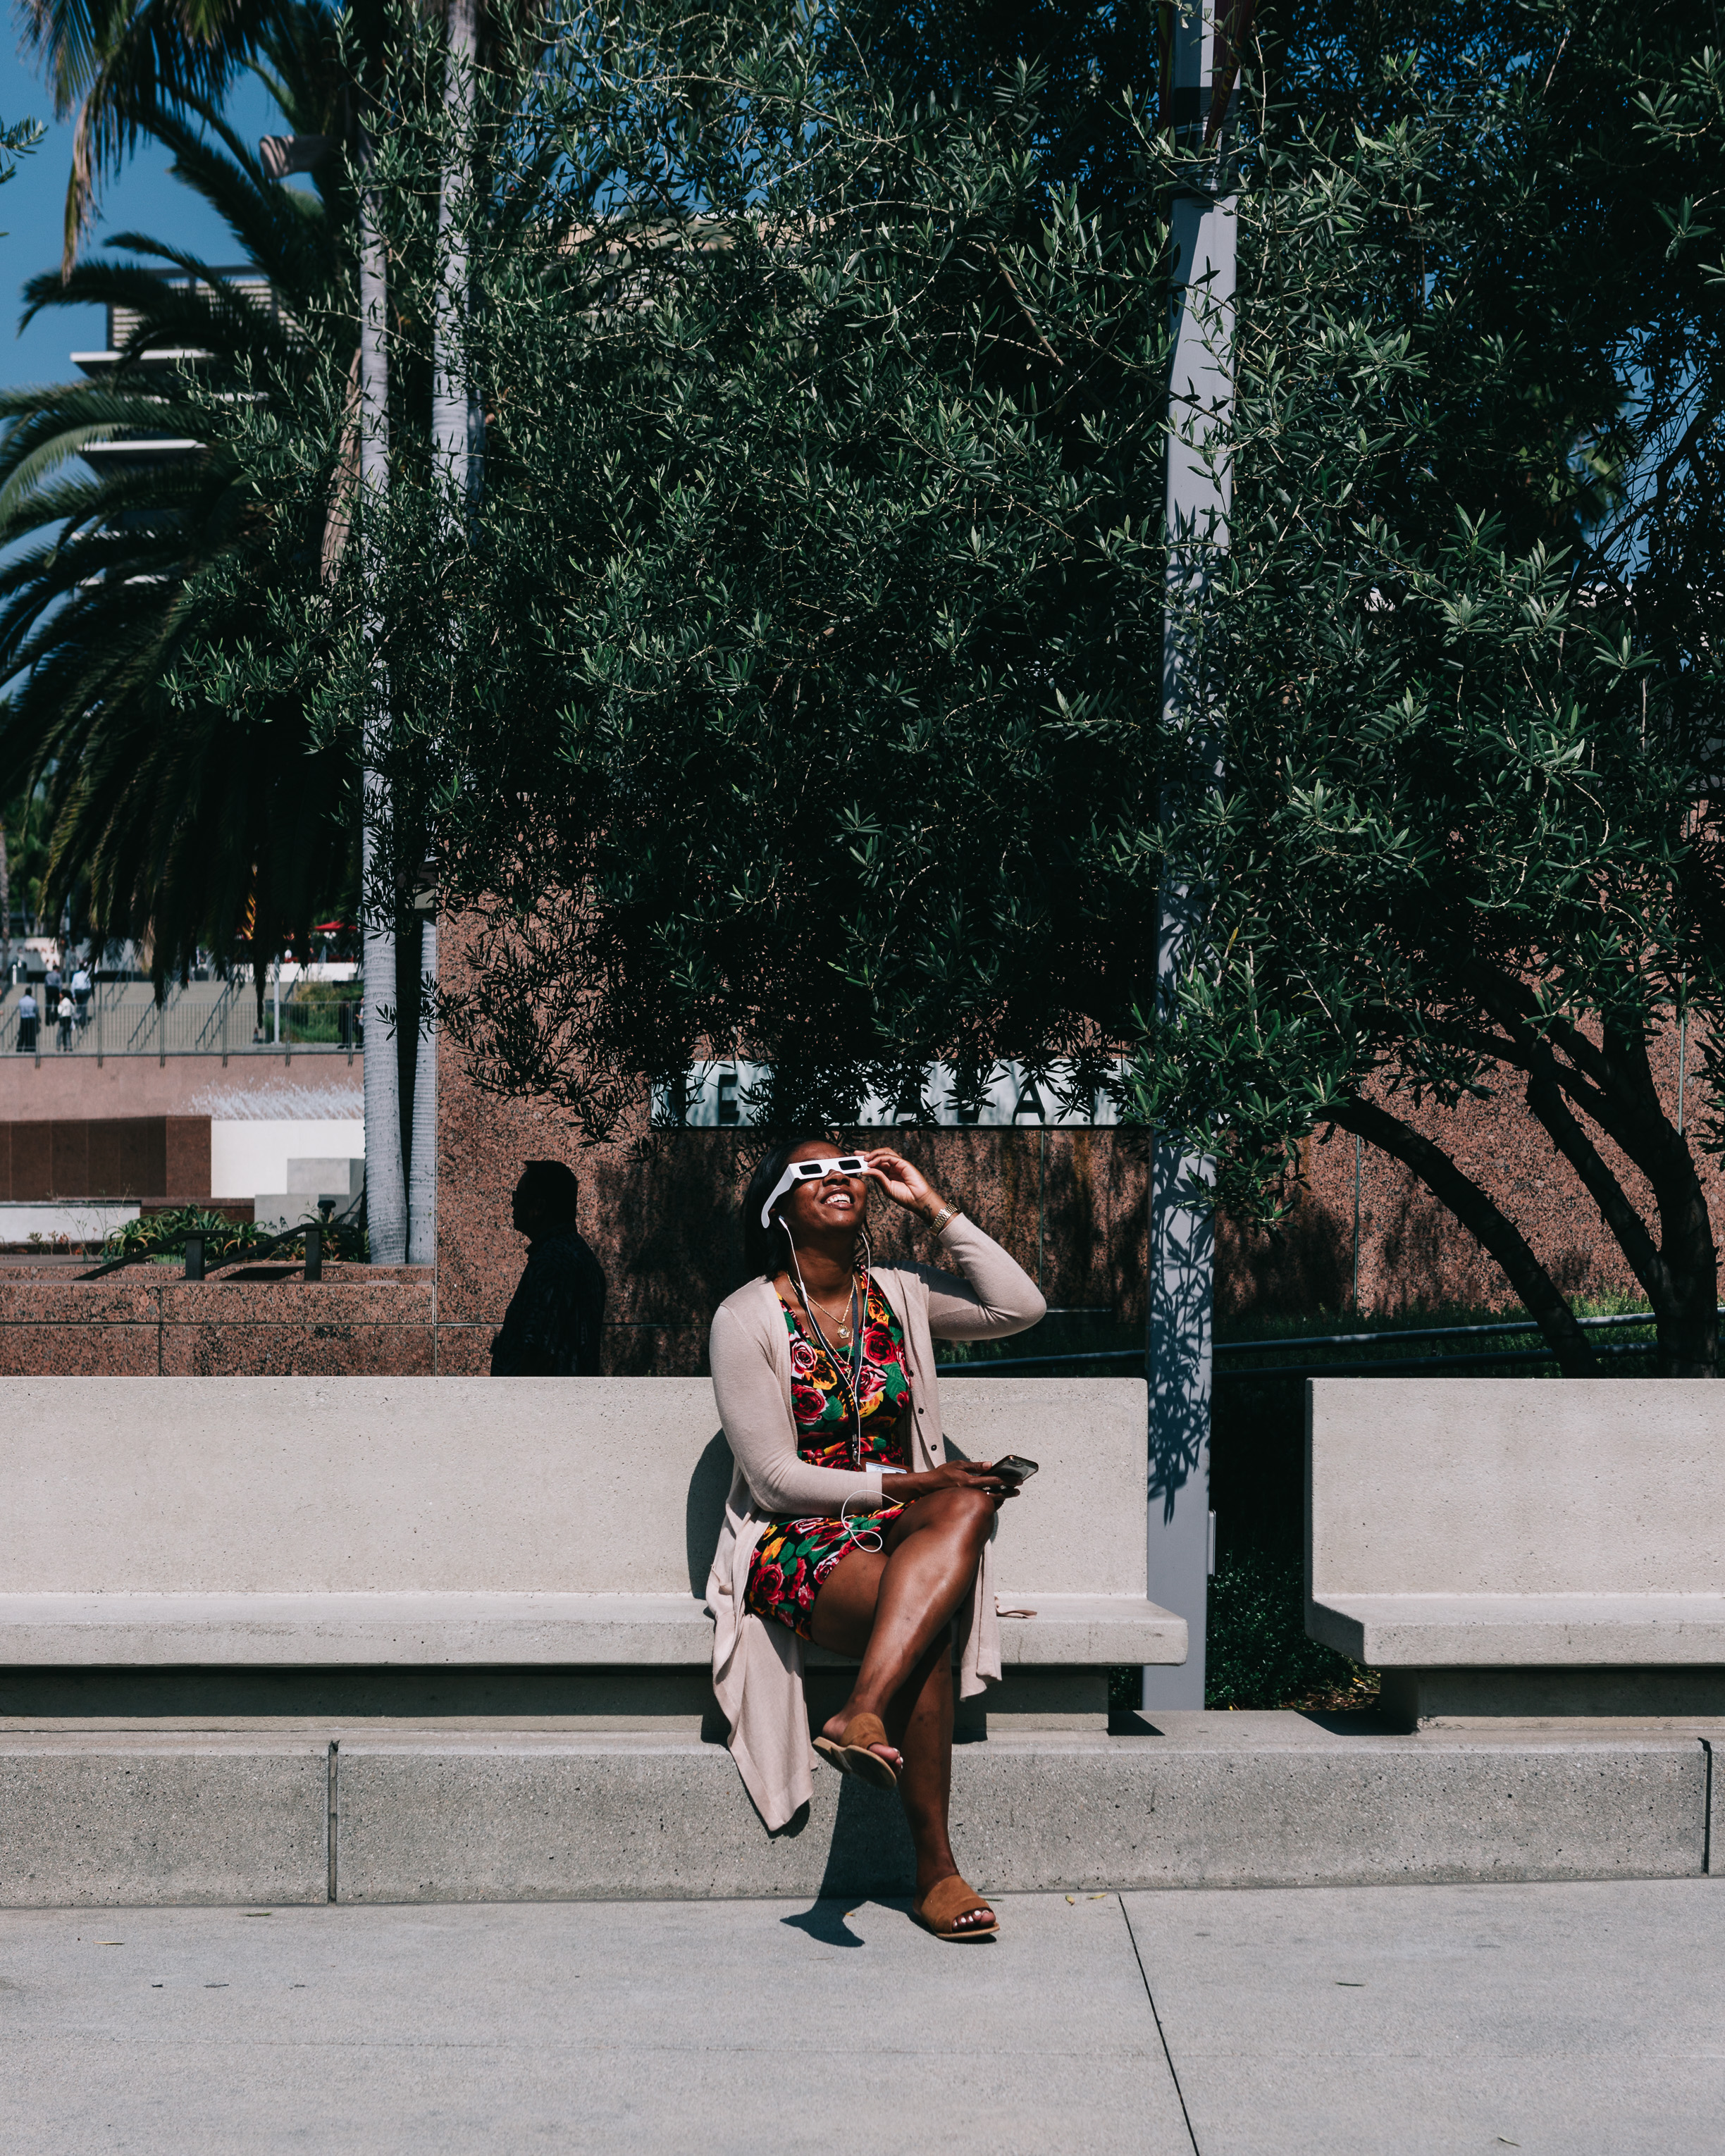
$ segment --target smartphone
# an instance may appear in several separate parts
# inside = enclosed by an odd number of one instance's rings
[[[1015,1486],[1020,1485],[1038,1471],[1038,1463],[1021,1455],[1011,1455],[993,1461],[990,1471]]]

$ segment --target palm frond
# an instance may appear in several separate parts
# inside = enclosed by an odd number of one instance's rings
[[[174,176],[221,214],[248,269],[230,274],[150,234],[124,233],[110,249],[25,286],[26,320],[62,307],[98,304],[134,317],[110,376],[0,393],[0,782],[41,788],[49,906],[80,887],[103,932],[154,935],[159,965],[180,966],[200,942],[228,950],[249,904],[266,940],[343,897],[355,874],[351,771],[341,754],[315,748],[304,699],[286,690],[243,711],[179,686],[175,670],[187,649],[256,648],[285,573],[316,583],[323,513],[315,475],[301,521],[285,529],[258,459],[270,427],[259,397],[295,396],[328,371],[338,388],[348,354],[330,367],[328,298],[339,288],[343,234],[352,206],[344,177],[314,194],[272,182],[217,108],[223,74],[265,44],[288,110],[327,111],[340,87],[329,10],[314,3],[262,12],[249,0],[177,0],[214,23],[221,53],[172,80],[151,71],[164,0],[99,0],[85,25],[39,0],[43,39],[57,40],[67,82],[84,85],[80,125],[92,173],[129,130],[152,136],[172,153]],[[149,442],[197,442],[195,453],[151,457]],[[133,444],[133,454],[87,459],[110,444]],[[339,413],[331,425],[331,468],[339,451]],[[259,305],[259,275],[277,304]]]

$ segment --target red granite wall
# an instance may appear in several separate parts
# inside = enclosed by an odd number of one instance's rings
[[[441,1367],[481,1369],[524,1262],[525,1241],[510,1228],[510,1194],[525,1159],[565,1158],[581,1182],[579,1223],[608,1276],[606,1366],[614,1373],[684,1373],[701,1369],[710,1313],[740,1279],[739,1200],[760,1147],[750,1132],[708,1130],[642,1134],[583,1150],[566,1126],[532,1110],[468,1096],[439,1073],[444,1092],[439,1224],[439,1326]],[[943,1191],[1011,1250],[1057,1306],[1111,1309],[1137,1323],[1143,1315],[1144,1169],[1115,1132],[952,1132],[906,1133],[901,1147]],[[908,1218],[875,1205],[875,1248],[881,1257],[922,1253]]]
[[[439,1062],[438,1335],[440,1369],[487,1369],[490,1345],[523,1267],[526,1243],[511,1227],[511,1194],[527,1158],[559,1158],[580,1181],[579,1225],[608,1273],[606,1364],[613,1373],[686,1373],[701,1369],[710,1313],[741,1278],[740,1199],[762,1145],[748,1129],[651,1131],[644,1084],[635,1122],[608,1144],[584,1147],[569,1119],[543,1106],[481,1094],[446,1040]],[[1020,1129],[903,1132],[900,1147],[941,1188],[1013,1251],[1056,1306],[1109,1308],[1136,1325],[1144,1315],[1145,1171],[1141,1145],[1122,1132]],[[876,1247],[883,1257],[921,1251],[908,1217],[876,1204]],[[461,963],[459,939],[445,923],[439,957],[447,972]]]
[[[481,1369],[523,1261],[524,1244],[509,1226],[510,1192],[526,1158],[564,1158],[581,1179],[580,1224],[608,1274],[607,1366],[618,1373],[699,1369],[707,1316],[738,1277],[737,1206],[759,1143],[747,1130],[649,1131],[644,1096],[637,1125],[610,1144],[583,1148],[568,1121],[545,1107],[479,1095],[446,1045],[440,1066],[439,1367]],[[1360,1148],[1357,1298],[1354,1140],[1334,1132],[1303,1145],[1287,1217],[1272,1230],[1219,1224],[1217,1302],[1221,1318],[1359,1308],[1397,1311],[1456,1302],[1495,1306],[1515,1300],[1498,1267],[1404,1168],[1373,1147]],[[1031,1270],[1055,1307],[1108,1309],[1127,1324],[1142,1323],[1146,1240],[1145,1166],[1141,1140],[1124,1132],[1021,1128],[903,1132],[901,1147]],[[1513,1219],[1567,1291],[1591,1294],[1636,1285],[1586,1194],[1513,1090],[1451,1110],[1388,1103],[1440,1142]],[[1670,1113],[1677,1106],[1677,1041],[1658,1043],[1653,1062]],[[1725,1176],[1709,1161],[1702,1174],[1722,1237],[1725,1237]],[[1642,1179],[1609,1147],[1606,1154],[1638,1204],[1649,1202]],[[897,1224],[882,1221],[882,1255],[915,1246]],[[1697,1108],[1691,1042],[1687,1109]]]
[[[182,1373],[480,1373],[522,1265],[525,1245],[509,1224],[511,1191],[526,1158],[564,1158],[581,1180],[580,1223],[611,1280],[606,1366],[614,1373],[680,1373],[700,1369],[710,1311],[738,1278],[737,1203],[759,1142],[747,1130],[649,1131],[644,1112],[610,1144],[586,1147],[567,1118],[538,1104],[499,1101],[476,1091],[447,1043],[440,1055],[439,1262],[432,1271],[331,1266],[325,1279],[186,1283],[170,1269],[138,1268],[98,1282],[0,1270],[0,1374],[65,1371]],[[903,1132],[901,1147],[1031,1270],[1055,1307],[1106,1310],[1136,1327],[1144,1309],[1145,1166],[1141,1143],[1128,1133],[1025,1128]],[[1635,1285],[1592,1206],[1517,1098],[1511,1095],[1445,1111],[1401,1106],[1482,1181],[1571,1291]],[[1221,1317],[1348,1308],[1355,1297],[1355,1143],[1347,1133],[1308,1142],[1287,1219],[1273,1231],[1219,1226],[1217,1303]],[[1398,1165],[1367,1147],[1358,1160],[1358,1306],[1391,1310],[1456,1301],[1495,1306],[1511,1299],[1497,1268]],[[883,1257],[918,1247],[901,1217],[876,1214]],[[1676,1105],[1676,1043],[1661,1044],[1655,1062],[1672,1110]],[[1703,1172],[1716,1220],[1725,1233],[1725,1178],[1711,1162]],[[1627,1163],[1616,1163],[1627,1188],[1644,1205],[1648,1195]]]
[[[435,1284],[430,1270],[331,1266],[320,1284],[291,1277],[188,1283],[172,1268],[139,1265],[95,1282],[66,1279],[63,1274],[8,1268],[0,1272],[0,1375],[309,1375],[434,1374],[438,1368]]]
[[[1392,1312],[1456,1301],[1495,1307],[1516,1300],[1496,1264],[1400,1163],[1341,1131],[1312,1138],[1301,1149],[1301,1177],[1287,1221],[1273,1231],[1240,1230],[1224,1222],[1219,1236],[1219,1314],[1346,1309],[1354,1305],[1356,1183],[1358,1189],[1358,1307]],[[1566,1293],[1637,1292],[1637,1283],[1592,1201],[1515,1088],[1446,1110],[1386,1097],[1384,1104],[1437,1141],[1515,1223]],[[1677,1116],[1679,1045],[1674,1034],[1655,1044],[1651,1059],[1667,1116]],[[1717,1160],[1702,1155],[1698,1167],[1717,1240],[1725,1244],[1725,1176]],[[1651,1193],[1640,1174],[1607,1142],[1602,1153],[1644,1219],[1651,1219]],[[1705,1111],[1694,1081],[1696,1043],[1691,1039],[1685,1060],[1685,1121]]]

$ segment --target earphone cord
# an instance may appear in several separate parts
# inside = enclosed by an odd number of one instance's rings
[[[860,1312],[855,1316],[855,1370],[848,1371],[829,1342],[802,1276],[793,1237],[781,1220],[791,1255],[791,1266],[805,1311],[837,1374],[850,1380],[847,1386],[854,1417],[853,1464],[856,1471],[862,1471],[862,1447],[860,1383],[864,1357],[864,1336],[867,1314],[866,1286],[871,1263],[871,1252],[865,1226],[862,1232],[865,1255],[865,1286]],[[846,1507],[855,1498],[842,1499],[838,1519],[847,1537],[859,1548],[877,1552],[885,1546],[878,1528],[860,1530],[848,1520]],[[852,1281],[852,1309],[855,1311],[856,1287]]]

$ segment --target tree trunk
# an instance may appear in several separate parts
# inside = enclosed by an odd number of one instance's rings
[[[1650,1301],[1656,1324],[1661,1375],[1687,1377],[1716,1375],[1717,1335],[1717,1255],[1707,1201],[1687,1141],[1666,1115],[1653,1075],[1644,1037],[1606,1025],[1597,1043],[1572,1023],[1538,1014],[1530,991],[1500,975],[1483,982],[1485,1001],[1505,1033],[1492,1051],[1528,1074],[1527,1103],[1591,1197]],[[1657,1239],[1596,1142],[1595,1132],[1611,1142],[1651,1185],[1657,1212]]]
[[[374,767],[388,723],[386,708],[367,713],[367,752],[362,773],[362,903],[365,1043],[364,1086],[367,1214],[372,1263],[398,1265],[405,1260],[407,1236],[405,1168],[398,1061],[385,1012],[396,996],[397,947],[393,910],[379,907],[380,875],[378,822],[388,816],[387,783]],[[367,178],[361,196],[360,265],[360,451],[362,542],[368,552],[376,543],[372,520],[388,487],[388,445],[386,253],[378,223],[376,192]]]
[[[434,915],[423,921],[420,941],[421,1008],[416,1034],[416,1052],[411,1122],[412,1140],[408,1263],[434,1266],[437,1260],[438,1119],[437,1083],[437,1040],[432,996],[437,980],[437,927]]]
[[[1608,1030],[1602,1048],[1571,1035],[1573,1071],[1563,1070],[1546,1040],[1534,1042],[1529,1057],[1528,1106],[1576,1172],[1648,1296],[1656,1322],[1661,1376],[1709,1378],[1717,1373],[1717,1256],[1707,1201],[1687,1144],[1663,1111],[1643,1041]],[[1660,1235],[1656,1238],[1571,1106],[1574,1098],[1649,1181],[1658,1211]]]
[[[1621,1038],[1607,1033],[1606,1051],[1609,1065],[1633,1103],[1629,1152],[1651,1185],[1659,1216],[1660,1249],[1665,1277],[1656,1304],[1661,1376],[1712,1377],[1717,1373],[1718,1260],[1709,1209],[1689,1145],[1666,1114],[1655,1085],[1644,1041]]]
[[[448,0],[445,104],[454,150],[444,175],[439,205],[436,314],[434,326],[433,434],[436,465],[461,506],[471,499],[476,461],[475,418],[465,361],[465,328],[470,299],[470,267],[466,226],[469,159],[472,156],[471,131],[476,89],[477,28],[475,0]]]
[[[1407,1165],[1497,1260],[1552,1348],[1565,1377],[1589,1377],[1599,1375],[1597,1358],[1568,1302],[1522,1235],[1484,1190],[1470,1178],[1436,1144],[1375,1104],[1358,1099],[1335,1107],[1332,1117],[1339,1127],[1353,1131]]]

